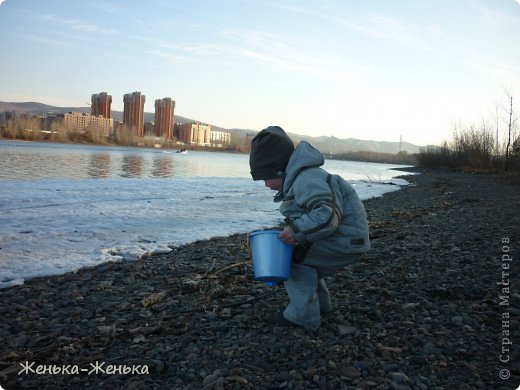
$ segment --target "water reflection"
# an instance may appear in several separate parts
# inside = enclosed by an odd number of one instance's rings
[[[168,177],[172,176],[173,164],[171,157],[157,157],[159,158],[154,158],[153,163],[152,177]]]
[[[139,177],[142,175],[143,167],[143,160],[144,160],[142,156],[128,155],[124,155],[122,161],[122,169],[123,173],[120,175],[123,177]]]
[[[0,179],[26,179],[52,177],[73,178],[84,176],[89,166],[88,160],[86,156],[67,154],[54,154],[50,157],[48,154],[28,153],[22,153],[18,151],[5,151],[0,150]]]
[[[160,178],[206,176],[229,177],[249,177],[248,155],[213,152],[191,152],[185,155],[165,150],[145,149],[84,145],[59,144],[0,140],[0,180],[11,179],[29,180],[39,178],[112,178],[117,177],[140,178],[156,177]]]
[[[216,152],[201,152],[191,151],[187,155],[165,150],[128,148],[109,146],[61,144],[0,140],[0,180],[27,180],[43,178],[72,178],[76,179],[93,178],[106,178],[127,177],[131,178],[168,177],[237,177],[250,179],[248,155]],[[370,163],[326,160],[325,168],[330,172],[339,174],[349,180],[365,180],[369,179],[388,180],[397,174],[390,169],[393,165]]]
[[[91,163],[89,171],[88,170],[89,175],[95,178],[106,178],[111,176],[111,159],[110,155],[106,154],[93,154],[91,157]]]

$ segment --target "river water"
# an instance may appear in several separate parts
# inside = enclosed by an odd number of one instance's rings
[[[189,151],[186,155],[168,150],[10,141],[0,141],[0,288],[23,283],[24,279],[67,272],[108,261],[137,260],[147,254],[170,252],[171,247],[202,239],[239,233],[272,226],[282,219],[272,198],[274,194],[260,182],[253,182],[249,176],[248,155],[230,153]],[[394,165],[326,160],[325,169],[338,174],[351,181],[362,200],[398,189],[407,182],[394,177],[403,173],[392,169]]]

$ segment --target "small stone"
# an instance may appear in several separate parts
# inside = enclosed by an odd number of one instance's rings
[[[146,382],[137,380],[129,383],[127,389],[130,390],[137,390],[139,389],[146,388]]]
[[[275,378],[276,380],[281,382],[288,381],[290,378],[290,376],[288,372],[284,371],[277,374],[276,374]]]
[[[209,374],[203,379],[202,384],[203,386],[207,386],[214,383],[219,379],[219,375],[215,374]]]
[[[315,368],[308,368],[303,374],[303,378],[307,380],[309,380],[313,378],[317,371],[317,369]]]
[[[217,320],[218,316],[216,315],[218,314],[213,311],[206,313],[206,318],[209,322],[213,322]]]
[[[394,359],[391,352],[387,350],[384,350],[381,354],[382,359],[386,361],[390,361]]]
[[[420,365],[422,365],[427,363],[427,360],[425,356],[420,354],[419,354],[412,356],[410,360],[412,361],[410,362]]]
[[[213,390],[225,390],[225,386],[224,385],[225,379],[221,377],[217,379],[217,380],[213,386]]]
[[[337,326],[339,333],[340,336],[346,336],[354,334],[358,331],[357,330],[355,327],[344,325],[337,325]]]
[[[409,380],[408,379],[407,375],[401,372],[391,372],[389,375],[392,380],[397,383],[405,383]]]
[[[394,353],[402,353],[403,351],[403,349],[399,347],[390,347],[379,345],[378,344],[378,349],[381,351],[386,351]]]
[[[451,317],[451,323],[455,325],[462,325],[463,323],[463,317],[461,316],[455,316]]]
[[[341,371],[341,375],[342,375],[349,378],[357,378],[361,376],[361,372],[356,368],[352,366],[348,366],[350,367],[343,368]]]
[[[394,363],[388,363],[383,366],[383,370],[386,372],[398,371],[399,369],[399,365]]]
[[[360,362],[354,362],[354,367],[361,371],[366,370],[369,368],[368,364],[362,361]]]
[[[164,363],[160,360],[149,360],[149,363],[148,363],[155,372],[159,374],[160,373],[164,370]]]
[[[98,288],[99,290],[103,290],[111,287],[113,283],[113,281],[112,280],[108,280],[106,281],[102,281],[98,284]]]
[[[376,382],[368,380],[366,380],[358,384],[359,388],[372,388],[377,386],[378,384]]]
[[[226,318],[230,318],[232,316],[232,312],[231,308],[224,308],[219,314],[221,317]]]
[[[132,342],[138,344],[136,343],[140,343],[146,341],[146,340],[145,336],[141,335],[139,335],[137,336],[132,339]]]
[[[227,377],[226,380],[235,382],[242,385],[246,385],[248,384],[248,380],[245,378],[241,376],[229,376],[231,377]]]

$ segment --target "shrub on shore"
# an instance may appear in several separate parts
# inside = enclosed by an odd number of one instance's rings
[[[418,165],[424,167],[441,167],[483,172],[490,171],[512,171],[520,174],[520,139],[517,134],[516,129],[517,118],[513,115],[513,97],[508,96],[507,118],[505,122],[507,127],[499,139],[499,120],[497,112],[496,125],[492,126],[484,121],[479,125],[472,124],[466,125],[458,125],[454,127],[451,139],[443,142],[440,146],[429,146],[421,149],[418,158]]]
[[[394,154],[390,153],[386,153],[366,151],[354,151],[356,152],[339,153],[332,155],[324,155],[329,159],[367,162],[382,163],[395,164],[408,165],[417,165],[417,154],[408,154],[405,150]]]
[[[503,170],[520,172],[520,166],[519,139],[516,140],[509,152],[508,165],[506,170],[506,161],[505,152],[497,153],[493,146],[495,139],[487,132],[471,129],[466,131],[460,132],[455,132],[451,140],[443,142],[440,147],[434,146],[429,146],[421,149],[418,155],[418,165],[422,167],[428,167],[432,168],[439,167],[455,169],[461,169],[466,171],[481,172]]]
[[[494,145],[495,141],[493,135],[484,127],[480,129],[471,126],[467,128],[454,130],[450,141],[444,141],[440,147],[430,146],[421,149],[418,158],[419,165],[426,167],[437,167],[460,168],[482,170],[491,169],[495,168],[496,162],[496,155],[493,153],[495,149]]]

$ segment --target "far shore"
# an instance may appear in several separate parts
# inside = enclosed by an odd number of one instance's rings
[[[152,144],[143,146],[135,145],[123,145],[115,143],[95,143],[84,141],[65,141],[45,139],[33,140],[8,138],[0,136],[0,141],[36,142],[49,143],[79,145],[88,145],[112,147],[133,148],[172,150],[177,151],[182,150],[195,151],[216,152],[242,154],[249,154],[249,151],[243,150],[239,150],[235,148],[219,148],[202,146],[188,145],[177,145],[174,147],[168,147],[162,146],[156,149]],[[339,157],[335,155],[324,153],[324,158],[331,160],[351,161],[362,162],[382,163],[392,165],[416,165],[416,158],[411,154],[408,159],[402,160],[396,155],[386,153],[364,152],[353,152],[351,157]]]
[[[8,138],[0,136],[0,141],[34,142],[43,143],[68,144],[75,145],[83,145],[102,146],[111,147],[130,148],[153,149],[179,150],[183,149],[188,150],[200,151],[219,152],[233,153],[244,154],[249,153],[236,150],[226,149],[211,147],[198,146],[190,145],[177,145],[174,147],[155,147],[152,145],[141,146],[137,145],[123,145],[115,143],[95,143],[84,141],[79,140],[75,141],[64,141],[48,139],[31,140],[23,139],[18,139]]]

